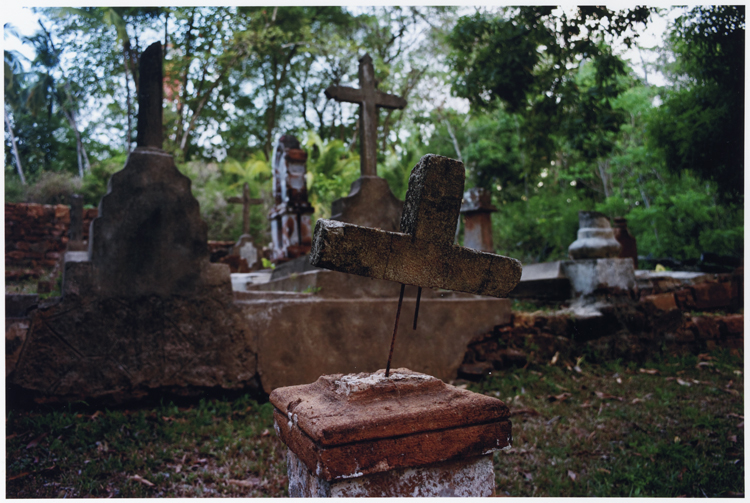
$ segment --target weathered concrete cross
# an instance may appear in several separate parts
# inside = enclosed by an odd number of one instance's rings
[[[521,263],[515,259],[454,245],[454,235],[461,205],[465,177],[463,163],[438,155],[425,155],[411,173],[399,232],[389,232],[326,219],[318,219],[315,229],[310,259],[312,265],[333,270],[424,287],[439,288],[504,298],[516,285],[521,277]]]
[[[310,261],[313,266],[380,279],[385,279],[402,283],[396,318],[385,376],[389,374],[405,283],[419,286],[414,321],[416,327],[421,287],[438,288],[498,297],[505,297],[519,283],[522,270],[521,263],[515,259],[454,245],[454,233],[459,217],[465,178],[464,166],[461,162],[441,156],[425,155],[411,172],[399,232],[391,232],[325,219],[318,219],[314,232]]]
[[[402,109],[406,106],[406,100],[398,96],[384,93],[376,89],[372,59],[369,54],[365,54],[359,61],[359,89],[339,86],[330,86],[325,91],[325,97],[342,102],[347,102],[360,104],[359,130],[360,144],[360,164],[362,176],[377,176],[376,165],[377,155],[376,151],[378,116],[377,108]]]
[[[243,186],[243,193],[242,197],[232,197],[228,198],[227,202],[233,204],[243,204],[243,235],[249,234],[249,209],[251,205],[258,205],[263,203],[263,200],[258,198],[250,198],[249,189],[249,185],[246,181]]]

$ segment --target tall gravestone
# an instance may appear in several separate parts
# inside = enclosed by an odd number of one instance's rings
[[[273,247],[271,260],[277,264],[306,255],[310,251],[311,241],[311,215],[315,210],[308,201],[306,178],[306,169],[307,153],[300,148],[299,140],[290,135],[284,135],[279,140],[274,153],[273,162],[273,187],[274,205],[269,214]]]
[[[395,232],[399,227],[400,219],[403,203],[394,196],[386,180],[377,176],[377,129],[379,108],[401,109],[406,106],[406,100],[398,96],[387,94],[377,90],[372,60],[368,53],[359,60],[359,89],[339,86],[331,86],[324,91],[327,98],[360,105],[359,116],[360,161],[361,175],[352,185],[349,196],[333,201],[331,211],[331,219]]]
[[[148,47],[141,57],[137,147],[128,157],[125,167],[110,178],[107,191],[99,205],[99,216],[91,222],[88,256],[64,263],[63,297],[45,305],[33,313],[26,343],[9,382],[46,401],[100,398],[116,402],[142,396],[155,389],[184,394],[207,388],[243,388],[255,382],[256,352],[240,311],[234,307],[228,266],[209,263],[206,225],[199,215],[199,204],[190,191],[191,181],[177,170],[172,157],[162,148],[162,66],[161,45],[156,43]]]

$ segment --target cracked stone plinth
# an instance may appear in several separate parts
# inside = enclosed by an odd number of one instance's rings
[[[412,171],[401,221],[401,232],[391,232],[320,218],[316,225],[310,259],[312,265],[332,270],[430,288],[437,288],[498,297],[505,297],[520,280],[522,267],[519,260],[453,245],[462,199],[465,173],[462,163],[442,156],[425,155]]]
[[[411,468],[432,466],[439,463],[464,460],[468,464],[477,462],[477,458],[507,447],[511,442],[511,425],[507,406],[500,400],[453,387],[431,376],[398,367],[386,378],[383,370],[372,373],[326,375],[311,384],[275,389],[269,398],[275,407],[274,417],[277,434],[306,468],[311,476],[328,483]]]

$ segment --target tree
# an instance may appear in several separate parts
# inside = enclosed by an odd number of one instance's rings
[[[722,199],[739,202],[744,194],[744,86],[745,60],[745,6],[709,6],[694,8],[677,20],[668,40],[677,60],[669,69],[677,83],[663,94],[664,103],[660,106],[650,125],[653,146],[663,149],[669,169],[675,173],[687,169],[695,172],[704,179],[717,181]]]
[[[525,163],[523,170],[524,183],[528,185],[528,178],[550,164],[557,147],[553,135],[565,134],[567,120],[567,133],[575,132],[573,140],[583,147],[587,136],[591,139],[598,129],[616,130],[615,117],[606,99],[617,94],[612,84],[625,69],[605,42],[620,38],[627,46],[633,42],[628,30],[648,20],[651,10],[643,7],[618,12],[599,7],[579,7],[572,16],[551,7],[522,7],[505,10],[505,16],[481,13],[461,18],[448,37],[451,50],[449,61],[454,71],[453,90],[455,94],[468,99],[475,108],[488,109],[498,99],[506,111],[517,116]],[[585,61],[591,61],[595,70],[596,89],[590,93],[582,93],[576,81],[575,69]],[[570,127],[571,113],[577,115],[578,125]]]

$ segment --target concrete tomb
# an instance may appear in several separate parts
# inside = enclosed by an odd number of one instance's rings
[[[399,233],[322,219],[316,224],[310,261],[315,265],[381,280],[386,279],[402,283],[386,370],[353,374],[324,375],[312,384],[280,388],[271,393],[276,431],[288,447],[289,495],[315,497],[342,496],[455,496],[478,497],[495,495],[494,472],[491,453],[511,445],[511,428],[508,409],[500,400],[454,388],[431,376],[401,368],[389,373],[406,283],[419,287],[413,329],[417,328],[417,311],[422,287],[437,287],[500,296],[513,289],[522,274],[519,261],[453,245],[453,237],[459,215],[465,175],[462,162],[427,154],[412,171]]]
[[[279,138],[273,158],[273,187],[274,205],[269,214],[273,247],[271,261],[277,264],[306,255],[310,251],[311,239],[311,221],[310,216],[315,210],[308,201],[306,178],[306,170],[307,152],[301,149],[298,141],[294,136],[286,135]]]
[[[465,192],[460,210],[464,217],[464,246],[470,248],[485,252],[494,252],[492,232],[491,214],[498,210],[491,203],[491,193],[487,189],[479,188],[472,188]]]
[[[107,193],[99,203],[99,215],[91,224],[88,252],[82,257],[74,254],[64,263],[63,296],[42,304],[31,312],[28,333],[8,382],[43,401],[99,398],[115,402],[143,396],[156,389],[184,394],[207,388],[246,388],[255,386],[256,349],[242,317],[241,309],[234,307],[228,266],[209,263],[206,224],[200,219],[198,203],[190,191],[190,180],[178,171],[171,156],[161,149],[161,120],[162,60],[159,42],[148,47],[141,58],[137,148],[129,155],[125,167],[110,178]]]

